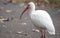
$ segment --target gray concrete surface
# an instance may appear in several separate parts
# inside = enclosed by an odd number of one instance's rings
[[[34,31],[31,29],[35,29],[34,25],[31,23],[31,21],[28,16],[28,13],[25,13],[20,21],[19,16],[22,11],[24,6],[22,6],[19,4],[12,4],[10,3],[6,5],[3,4],[3,2],[0,2],[0,8],[3,10],[0,10],[0,16],[5,17],[3,18],[8,18],[9,16],[9,18],[13,17],[15,19],[8,21],[4,22],[0,22],[0,38],[40,38],[40,33],[36,32],[32,32]],[[42,8],[37,6],[36,10],[37,9],[42,9],[48,11],[48,12],[51,16],[54,23],[54,24],[56,31],[56,35],[54,36],[52,36],[47,33],[47,36],[45,37],[50,38],[60,38],[60,29],[59,31],[60,27],[60,8],[49,7],[47,8]],[[10,12],[6,10],[12,10]]]

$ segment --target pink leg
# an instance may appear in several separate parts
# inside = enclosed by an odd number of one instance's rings
[[[44,38],[44,35],[43,30],[40,30],[41,34],[41,37],[39,38]]]
[[[45,30],[40,30],[42,35],[41,36],[40,38],[46,38],[46,34]]]
[[[44,29],[44,38],[46,38],[46,33]]]

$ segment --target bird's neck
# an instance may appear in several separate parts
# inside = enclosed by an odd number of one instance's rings
[[[29,9],[29,17],[34,13],[35,9],[36,8],[33,8]]]
[[[35,8],[31,8],[30,10],[29,8],[29,14],[33,13],[34,10],[35,12]]]

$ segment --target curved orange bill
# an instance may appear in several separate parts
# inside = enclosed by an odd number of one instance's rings
[[[25,12],[29,7],[28,5],[22,13],[21,13],[20,18],[21,20],[21,18]]]

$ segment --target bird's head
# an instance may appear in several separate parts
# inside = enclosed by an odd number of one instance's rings
[[[27,9],[34,10],[35,8],[35,4],[33,2],[29,2],[26,7],[23,11],[20,16],[20,20],[21,18],[25,12],[25,11],[29,10]]]
[[[31,8],[35,8],[35,4],[33,2],[29,2],[29,4],[28,2],[29,8],[33,9]]]

